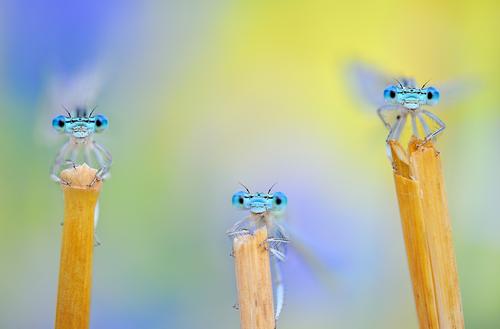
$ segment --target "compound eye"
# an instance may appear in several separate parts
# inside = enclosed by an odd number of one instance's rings
[[[240,192],[236,192],[232,197],[232,203],[234,207],[241,209],[245,208],[245,198],[246,193],[242,191],[238,191]]]
[[[66,123],[66,117],[62,116],[64,115],[59,115],[52,120],[52,125],[55,130],[59,132],[64,132],[64,130]]]
[[[433,87],[430,87],[426,89],[426,95],[427,101],[425,102],[429,105],[433,105],[437,104],[440,98],[440,94],[438,90],[437,89]]]
[[[275,192],[273,195],[273,209],[278,210],[282,210],[286,207],[287,203],[287,198],[285,194],[281,192]]]
[[[396,101],[397,93],[398,89],[394,86],[388,86],[384,91],[384,98],[387,102],[391,102],[391,103]]]
[[[95,120],[96,132],[100,132],[108,128],[109,122],[108,124],[108,119],[103,115],[97,115],[96,117],[95,115]]]

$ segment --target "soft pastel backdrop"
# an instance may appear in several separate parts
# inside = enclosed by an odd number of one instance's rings
[[[287,298],[279,329],[317,328],[417,328],[417,324],[389,163],[385,156],[384,141],[387,131],[346,80],[346,66],[353,60],[363,61],[396,77],[403,73],[437,83],[459,77],[473,77],[481,82],[481,89],[454,107],[438,113],[449,126],[438,142],[444,163],[467,329],[500,328],[500,222],[495,203],[500,202],[498,166],[500,162],[500,103],[500,8],[496,1],[225,1],[69,2],[60,0],[7,0],[0,3],[0,277],[0,328],[52,328],[54,319],[62,214],[62,192],[48,177],[49,166],[63,140],[50,131],[50,115],[63,111],[53,81],[70,81],[89,71],[98,72],[102,80],[97,97],[89,101],[110,118],[110,129],[96,138],[114,154],[112,177],[103,187],[98,235],[103,244],[95,252],[92,316],[92,328],[238,328],[238,313],[232,309],[236,295],[230,245],[223,232],[243,215],[230,207],[230,198],[241,180],[255,190],[263,190],[273,183],[289,197],[288,221],[302,233],[305,241],[334,273],[336,287],[326,288],[301,258],[292,255],[285,267]]]

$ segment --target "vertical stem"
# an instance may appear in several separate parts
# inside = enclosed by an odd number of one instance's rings
[[[444,181],[439,154],[431,142],[424,143],[419,140],[414,139],[410,142],[408,152],[404,151],[399,143],[391,140],[390,145],[394,161],[394,175],[399,204],[404,237],[420,328],[463,329],[464,325],[456,264],[451,231],[451,226],[444,187]]]
[[[439,318],[441,328],[460,329],[464,328],[464,323],[461,299],[455,255],[452,237],[451,227],[440,157],[439,153],[435,149],[431,142],[419,147],[410,144],[410,166],[415,179],[419,181],[422,198],[422,207],[426,216],[425,220],[427,240],[430,252],[435,287]]]
[[[234,239],[233,246],[234,251],[236,276],[240,313],[241,329],[275,329],[275,324],[273,302],[272,281],[269,254],[266,248],[267,231],[265,227],[257,230],[254,235],[245,235]]]
[[[419,324],[421,329],[439,329],[439,322],[437,310],[432,269],[429,251],[425,229],[425,220],[419,191],[420,189],[418,182],[410,178],[410,169],[408,164],[397,149],[399,145],[391,142],[391,146],[392,156],[394,160],[394,177],[398,199],[401,221],[407,256],[408,263]]]
[[[86,186],[95,178],[96,170],[89,168],[86,164],[72,169],[65,170],[61,174],[61,178],[70,183],[70,186],[63,185],[64,197],[64,219],[59,278],[55,325],[55,329],[84,329],[89,328],[90,316],[90,302],[92,274],[92,263],[94,244],[94,213],[102,182],[97,182],[91,187]]]

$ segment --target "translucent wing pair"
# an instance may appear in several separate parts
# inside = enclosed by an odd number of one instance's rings
[[[236,223],[227,231],[227,235],[232,239],[238,236],[248,234],[252,234],[258,229],[262,227],[266,227],[268,232],[267,249],[269,250],[273,275],[275,303],[275,319],[278,320],[284,305],[284,285],[281,265],[287,259],[287,251],[289,243],[297,251],[302,258],[307,261],[312,268],[321,274],[323,278],[330,276],[329,272],[315,256],[314,253],[309,252],[307,247],[301,242],[299,236],[293,232],[290,237],[290,227],[286,227],[282,220],[284,211],[288,202],[287,196],[281,192],[277,192],[271,193],[271,189],[266,193],[252,193],[246,188],[246,190],[235,193],[232,198],[232,203],[236,208],[249,211],[249,215]]]
[[[44,126],[48,127],[51,121],[53,131],[65,136],[66,140],[56,156],[50,174],[52,179],[56,182],[69,185],[69,182],[64,181],[60,176],[62,170],[80,165],[84,163],[97,170],[96,176],[90,185],[109,177],[109,173],[112,162],[112,156],[103,146],[94,140],[94,136],[106,130],[109,124],[108,120],[103,114],[96,114],[95,107],[91,108],[87,105],[96,101],[101,85],[101,76],[94,70],[88,70],[69,78],[55,78],[49,83],[42,109],[39,114],[39,122],[43,122]],[[95,214],[95,226],[97,226],[99,206],[97,204]]]
[[[413,78],[405,78],[395,79],[368,65],[358,62],[353,62],[348,67],[348,74],[351,87],[362,101],[377,109],[380,118],[389,131],[388,140],[399,140],[409,125],[411,133],[406,132],[406,136],[413,135],[421,139],[432,139],[444,130],[446,124],[436,115],[425,107],[439,104],[449,106],[455,104],[469,95],[475,90],[476,85],[473,81],[464,79],[440,85],[438,89],[430,86],[426,83],[419,87]],[[440,103],[441,97],[443,94],[443,102]]]

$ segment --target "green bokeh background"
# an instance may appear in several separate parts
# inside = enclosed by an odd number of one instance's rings
[[[500,88],[500,7],[495,1],[417,1],[336,2],[330,1],[174,2],[151,2],[140,4],[84,5],[84,12],[108,14],[90,33],[90,41],[68,44],[63,42],[71,37],[71,23],[62,38],[49,38],[64,28],[56,25],[48,34],[36,33],[37,25],[57,19],[73,19],[66,13],[83,11],[55,1],[39,1],[39,12],[23,2],[0,4],[0,172],[0,328],[48,328],[53,327],[62,219],[62,192],[48,177],[49,166],[62,142],[50,129],[50,117],[62,109],[47,109],[48,89],[54,75],[68,76],[97,65],[107,78],[95,102],[110,119],[110,129],[95,138],[113,153],[112,178],[106,182],[101,195],[101,219],[97,233],[103,245],[95,250],[92,315],[92,328],[236,328],[239,314],[232,309],[236,295],[230,246],[223,232],[244,215],[231,208],[230,198],[240,181],[259,191],[274,183],[289,196],[288,221],[304,233],[305,239],[336,275],[337,289],[326,290],[300,258],[293,256],[285,271],[288,295],[279,328],[418,328],[390,168],[385,155],[384,141],[387,132],[346,79],[346,67],[353,59],[362,61],[395,77],[405,73],[423,81],[430,79],[436,85],[462,76],[476,80],[481,88],[450,108],[436,106],[436,112],[449,126],[437,143],[443,158],[467,329],[500,328],[500,252],[498,212],[494,205],[499,201],[500,129],[498,95]],[[70,66],[58,65],[58,59],[68,56],[80,59]],[[93,21],[75,20],[84,31]],[[77,56],[64,55],[62,50],[74,50]],[[34,45],[30,52],[19,44]]]

